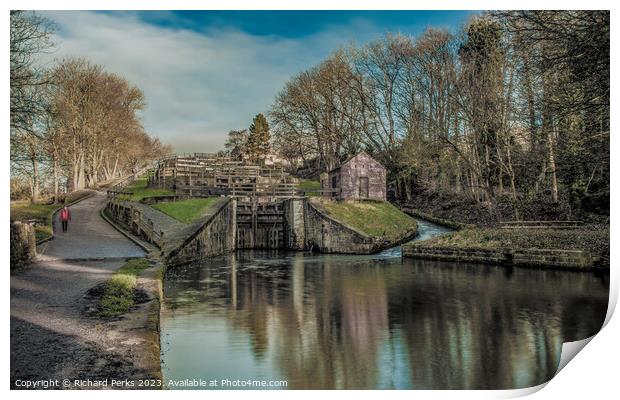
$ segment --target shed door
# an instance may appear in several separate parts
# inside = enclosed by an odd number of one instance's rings
[[[369,181],[368,177],[360,177],[359,180],[359,197],[362,198],[368,198],[369,196]]]

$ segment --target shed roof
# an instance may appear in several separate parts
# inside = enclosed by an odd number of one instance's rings
[[[348,158],[337,167],[327,172],[330,173],[335,172],[341,169],[341,167],[345,165],[355,158],[356,158],[361,155],[364,154],[370,158],[372,160],[379,164],[383,167],[384,166],[372,157],[366,152],[365,151],[361,151],[356,154],[351,156]]]

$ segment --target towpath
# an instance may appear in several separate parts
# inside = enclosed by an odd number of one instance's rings
[[[39,259],[28,268],[11,276],[10,283],[10,302],[11,388],[17,388],[28,381],[58,379],[61,383],[59,388],[65,388],[61,380],[70,379],[68,387],[76,387],[75,379],[121,379],[153,376],[152,362],[145,362],[144,356],[135,346],[145,339],[126,334],[128,321],[104,321],[88,315],[85,310],[88,304],[86,294],[88,290],[106,281],[123,264],[126,258],[145,256],[145,252],[119,233],[102,219],[99,213],[105,202],[105,194],[98,192],[93,196],[69,208],[73,217],[67,233],[63,233],[58,222],[54,224],[56,238],[38,247]],[[140,326],[145,321],[133,321]]]

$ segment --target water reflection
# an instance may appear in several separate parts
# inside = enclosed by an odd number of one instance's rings
[[[167,279],[165,287],[165,305],[162,317],[164,374],[167,379],[201,378],[210,379],[287,379],[289,388],[339,388],[490,389],[529,387],[552,378],[558,364],[562,342],[583,339],[596,333],[604,320],[607,305],[608,277],[591,274],[533,270],[401,259],[396,249],[376,256],[350,256],[248,251],[175,270]]]

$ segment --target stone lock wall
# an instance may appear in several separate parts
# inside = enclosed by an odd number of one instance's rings
[[[383,241],[377,240],[342,223],[330,217],[317,208],[306,200],[304,209],[305,215],[305,249],[325,253],[369,254],[380,250],[387,245]]]
[[[284,202],[284,208],[285,212],[284,217],[285,221],[284,226],[284,244],[286,249],[295,250],[306,250],[306,234],[305,211],[307,199],[289,199]]]
[[[292,198],[263,204],[233,199],[228,199],[213,211],[211,216],[189,237],[170,251],[166,261],[170,265],[179,265],[223,254],[238,249],[260,248],[267,249],[306,250],[329,253],[370,254],[383,249],[393,244],[369,236],[333,219],[311,204],[307,198]]]
[[[199,229],[185,240],[175,249],[168,254],[167,260],[167,264],[172,265],[176,265],[224,254],[236,249],[237,200],[229,198],[219,204],[205,220]]]
[[[10,269],[12,270],[21,268],[33,261],[36,256],[36,247],[35,230],[33,224],[25,223],[18,221],[11,221],[10,226]]]

